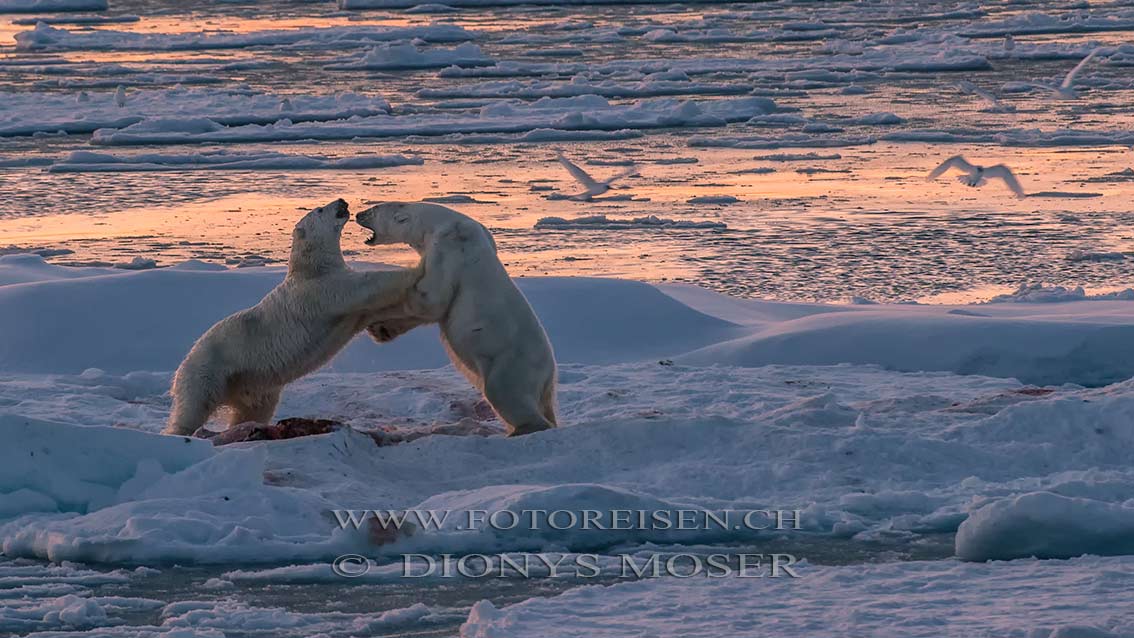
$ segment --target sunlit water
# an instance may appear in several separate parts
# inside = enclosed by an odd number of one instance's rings
[[[552,144],[461,144],[446,140],[394,138],[329,142],[114,148],[116,155],[229,148],[346,157],[369,153],[402,153],[423,157],[425,165],[358,171],[219,171],[52,174],[40,166],[1,168],[0,242],[18,247],[72,250],[57,263],[121,263],[141,255],[166,265],[189,257],[231,263],[270,263],[286,256],[290,226],[304,210],[341,195],[358,211],[369,202],[462,194],[478,202],[453,205],[484,222],[495,232],[505,261],[514,275],[595,275],[696,282],[731,294],[793,300],[837,300],[857,296],[880,300],[954,301],[982,297],[1029,281],[1112,289],[1134,280],[1134,262],[1119,253],[1134,250],[1130,206],[1134,176],[1111,175],[1134,165],[1134,153],[1124,145],[1024,148],[969,144],[881,143],[840,148],[747,150],[689,146],[689,136],[728,137],[762,132],[748,123],[713,128],[655,130],[633,140]],[[511,35],[541,35],[578,53],[546,60],[584,65],[638,59],[766,56],[776,61],[823,54],[824,40],[696,43],[591,42],[572,38],[562,24],[588,22],[595,26],[676,25],[679,31],[698,19],[739,33],[779,28],[788,17],[843,25],[845,38],[872,38],[921,25],[943,30],[969,21],[917,18],[947,8],[931,2],[883,13],[812,3],[796,10],[789,4],[473,9],[438,16],[398,12],[337,12],[331,3],[253,5],[218,3],[187,11],[180,3],[114,2],[110,14],[138,14],[140,21],[98,27],[160,34],[203,29],[236,31],[375,23],[397,25],[449,21],[486,35],[477,43],[495,60],[544,61],[537,45],[507,43]],[[772,92],[778,105],[835,124],[870,113],[891,112],[903,117],[902,131],[948,127],[1129,130],[1134,93],[1122,84],[1131,67],[1092,66],[1082,100],[1056,102],[1042,92],[1003,95],[1015,113],[983,113],[981,100],[958,93],[951,83],[964,78],[992,88],[1011,80],[1052,81],[1076,64],[1074,59],[995,62],[992,70],[956,73],[890,73],[860,82],[869,92],[848,96],[841,85],[806,87],[780,73],[717,73],[694,76],[694,81]],[[340,90],[382,95],[398,110],[471,110],[491,100],[434,100],[416,97],[416,90],[484,81],[440,78],[436,71],[327,71],[324,64],[355,50],[258,48],[174,52],[90,51],[9,54],[15,58],[62,58],[77,64],[3,68],[0,90],[108,91],[131,76],[99,77],[98,68],[110,62],[150,73],[192,75],[221,91],[236,84],[283,94],[323,94]],[[923,177],[941,159],[958,152],[985,165],[1007,162],[1030,191],[1050,194],[1017,201],[998,182],[972,190],[948,178],[928,184]],[[668,219],[724,222],[728,229],[535,230],[538,218],[595,215],[619,219],[653,215]],[[554,160],[554,148],[562,148],[599,178],[637,162],[642,171],[596,202],[547,199],[550,192],[574,193],[578,187]],[[87,135],[0,138],[0,157],[50,159],[89,148]],[[352,226],[343,244],[356,260],[409,262],[408,251],[368,249]],[[1017,41],[1123,43],[1129,34],[1118,31],[1069,36],[1033,35]],[[810,152],[835,158],[772,162],[767,155]],[[224,62],[269,61],[265,69],[219,71]],[[687,203],[697,196],[731,196],[740,201],[727,205]],[[846,136],[892,132],[895,127],[847,126]],[[0,41],[31,27],[11,24],[0,28]],[[988,19],[1011,17],[1017,9],[990,7]],[[145,88],[169,87],[159,77]]]

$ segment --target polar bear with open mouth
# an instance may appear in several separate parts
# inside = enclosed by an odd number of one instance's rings
[[[507,427],[509,437],[553,428],[557,423],[555,411],[556,368],[554,354],[542,324],[497,257],[495,242],[487,229],[473,219],[443,206],[427,203],[384,202],[357,215],[356,222],[374,232],[367,245],[406,243],[420,254],[426,271],[409,296],[405,313],[411,320],[394,319],[373,324],[368,330],[376,340],[386,341],[422,323],[439,322],[443,343],[453,363],[485,397]]]
[[[273,415],[283,386],[323,366],[361,330],[380,320],[396,320],[406,305],[407,295],[422,275],[421,268],[360,272],[347,268],[340,248],[341,232],[350,216],[347,203],[340,199],[309,213],[296,224],[286,278],[255,306],[222,319],[199,338],[175,373],[172,387],[173,407],[165,433],[187,435],[201,427],[222,404],[232,408],[230,426],[245,422],[269,423]]]

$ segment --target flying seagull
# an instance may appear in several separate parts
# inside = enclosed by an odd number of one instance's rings
[[[637,173],[638,169],[634,166],[601,182],[596,180],[578,166],[567,159],[560,150],[557,154],[557,159],[572,176],[586,189],[584,192],[569,196],[568,199],[579,201],[587,201],[610,190],[612,184],[618,180]]]
[[[956,155],[944,161],[928,175],[928,180],[933,180],[952,168],[963,171],[967,174],[959,176],[960,182],[971,187],[976,187],[984,185],[988,179],[996,178],[1001,179],[1018,198],[1026,197],[1024,190],[1015,176],[1007,166],[1000,164],[986,168],[970,163],[962,155]]]
[[[1032,86],[1049,90],[1059,99],[1078,99],[1079,95],[1073,86],[1075,79],[1078,74],[1100,51],[1101,47],[1094,49],[1085,57],[1066,75],[1061,84],[1057,85],[1044,83],[1031,83]]]
[[[964,93],[977,96],[986,101],[990,106],[983,111],[997,113],[1006,113],[1015,111],[1015,106],[1004,104],[992,94],[969,81],[962,80],[956,83],[957,88]]]

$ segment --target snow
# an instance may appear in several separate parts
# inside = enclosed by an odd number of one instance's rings
[[[517,439],[478,436],[500,425],[480,420],[475,392],[448,367],[434,329],[417,330],[381,348],[360,338],[321,372],[288,388],[279,415],[333,417],[361,430],[384,426],[411,433],[443,426],[448,434],[382,448],[354,428],[314,437],[215,449],[204,441],[155,435],[168,413],[169,376],[194,338],[218,318],[253,303],[283,276],[279,268],[228,270],[187,265],[138,271],[60,268],[28,254],[0,257],[0,327],[8,337],[0,349],[0,435],[19,444],[0,450],[0,482],[6,495],[0,542],[7,555],[131,564],[173,561],[199,563],[317,561],[355,550],[387,558],[402,553],[529,551],[649,543],[751,542],[765,537],[757,530],[485,530],[429,529],[380,547],[368,546],[365,532],[338,528],[324,513],[335,508],[490,510],[621,508],[665,513],[687,508],[719,513],[757,507],[801,508],[803,533],[864,540],[958,531],[957,553],[967,559],[1124,552],[1132,518],[1123,500],[1134,483],[1126,452],[1134,441],[1134,385],[1127,382],[1092,390],[1066,383],[1099,385],[1131,376],[1131,302],[1004,303],[969,306],[787,304],[735,299],[688,286],[657,287],[629,281],[579,278],[523,278],[517,282],[542,317],[560,361],[560,429]],[[89,308],[78,331],[67,308]],[[1045,389],[1023,387],[1017,379],[1051,385]],[[414,468],[431,467],[426,479]]]
[[[96,11],[105,10],[109,7],[107,0],[0,0],[0,14],[9,13],[24,13],[47,12]]]
[[[641,4],[665,4],[664,0],[620,0],[616,2],[609,0],[567,0],[567,2],[546,0],[447,0],[446,6],[457,7],[472,7],[526,5],[551,5],[555,6],[572,5]],[[419,6],[418,0],[338,0],[338,7],[343,10],[392,9],[403,9]]]
[[[643,99],[627,104],[613,104],[598,96],[584,95],[565,98],[542,98],[533,102],[498,102],[482,107],[479,113],[378,115],[304,124],[284,118],[272,124],[214,127],[196,120],[154,119],[119,128],[104,128],[94,132],[91,142],[97,145],[179,144],[209,142],[242,143],[297,140],[341,140],[359,137],[382,137],[416,135],[433,136],[460,133],[525,133],[541,129],[573,131],[611,131],[681,126],[690,127],[717,127],[775,110],[775,104],[767,98],[751,97],[702,101],[665,98]]]
[[[328,70],[382,70],[440,68],[452,65],[463,67],[488,65],[495,64],[494,60],[484,55],[478,46],[468,42],[451,49],[440,48],[422,49],[408,43],[394,43],[373,48],[356,58],[349,58],[325,66]]]
[[[65,24],[82,25],[124,23],[138,22],[141,17],[134,15],[127,15],[109,16],[97,15],[65,16],[38,16],[27,18],[18,18],[11,21],[13,25],[32,26],[40,22],[48,24]]]
[[[704,195],[690,198],[685,202],[689,204],[716,205],[725,205],[737,203],[741,200],[731,195]]]
[[[398,155],[362,155],[344,158],[336,158],[268,152],[241,153],[222,151],[187,154],[161,154],[149,153],[127,156],[81,151],[75,151],[48,166],[46,170],[56,173],[218,170],[360,170],[422,164],[423,159]]]
[[[571,637],[648,635],[657,638],[685,636],[767,635],[952,637],[990,635],[1035,638],[1115,638],[1128,636],[1134,613],[1127,600],[1132,558],[1080,558],[1053,568],[1041,560],[998,564],[965,564],[948,561],[800,568],[800,578],[652,579],[606,587],[581,587],[551,598],[536,597],[500,610],[487,600],[476,603],[461,629],[461,638],[515,638],[541,634],[554,627],[556,636]]]
[[[508,81],[492,81],[435,88],[424,88],[417,91],[418,96],[429,98],[513,98],[536,99],[542,97],[567,97],[585,95],[597,95],[608,98],[628,98],[679,95],[713,94],[718,95],[748,93],[747,87],[732,85],[691,82],[687,77],[683,80],[648,79],[631,83],[609,80],[596,82],[580,74],[567,82],[536,80],[528,82]]]
[[[461,42],[475,39],[477,35],[456,25],[440,24],[401,27],[379,26],[340,26],[269,30],[247,33],[142,33],[101,29],[92,31],[76,31],[57,28],[41,22],[31,30],[15,33],[17,51],[63,51],[74,50],[97,51],[173,51],[234,49],[267,45],[300,49],[336,49],[372,46],[377,43],[418,39],[433,43]]]
[[[1030,492],[1014,497],[995,501],[971,513],[958,529],[956,542],[957,556],[967,560],[1011,559],[1035,556],[1041,558],[1068,558],[1085,554],[1108,555],[1134,555],[1134,499],[1129,504],[1105,502],[1090,498],[1070,497],[1048,492]],[[1095,490],[1108,485],[1090,486]]]
[[[722,222],[704,221],[678,220],[649,216],[627,219],[610,218],[605,215],[595,215],[567,219],[556,217],[545,217],[538,220],[534,227],[538,229],[571,229],[575,228],[612,230],[627,229],[650,229],[654,228],[677,229],[724,229],[728,226]]]
[[[151,127],[163,122],[161,128],[167,130],[175,126],[180,131],[202,133],[228,126],[274,123],[284,118],[293,123],[339,120],[359,116],[371,116],[388,112],[391,106],[382,98],[347,92],[330,95],[292,96],[247,90],[171,89],[126,91],[126,104],[120,108],[115,102],[115,91],[89,91],[82,102],[76,99],[78,94],[34,92],[3,92],[0,97],[9,108],[0,117],[0,136],[24,136],[42,132],[90,133],[98,129],[113,129],[140,124]]]

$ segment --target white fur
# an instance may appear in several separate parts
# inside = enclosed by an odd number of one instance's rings
[[[232,408],[231,425],[249,421],[269,423],[284,385],[321,367],[365,327],[402,309],[411,286],[420,278],[421,270],[358,272],[347,268],[340,251],[341,230],[350,216],[345,202],[339,200],[310,212],[295,227],[287,277],[255,306],[222,319],[199,338],[177,370],[172,386],[173,408],[165,433],[192,434],[223,404]]]
[[[392,320],[371,327],[371,332],[379,340],[425,322],[439,322],[444,344],[455,366],[481,391],[514,436],[542,430],[556,426],[555,404],[556,366],[552,349],[542,324],[497,257],[496,246],[489,232],[480,223],[451,209],[432,203],[383,203],[357,215],[357,222],[375,232],[367,244],[407,243],[423,257],[425,273],[409,296],[407,312],[414,320]]]

